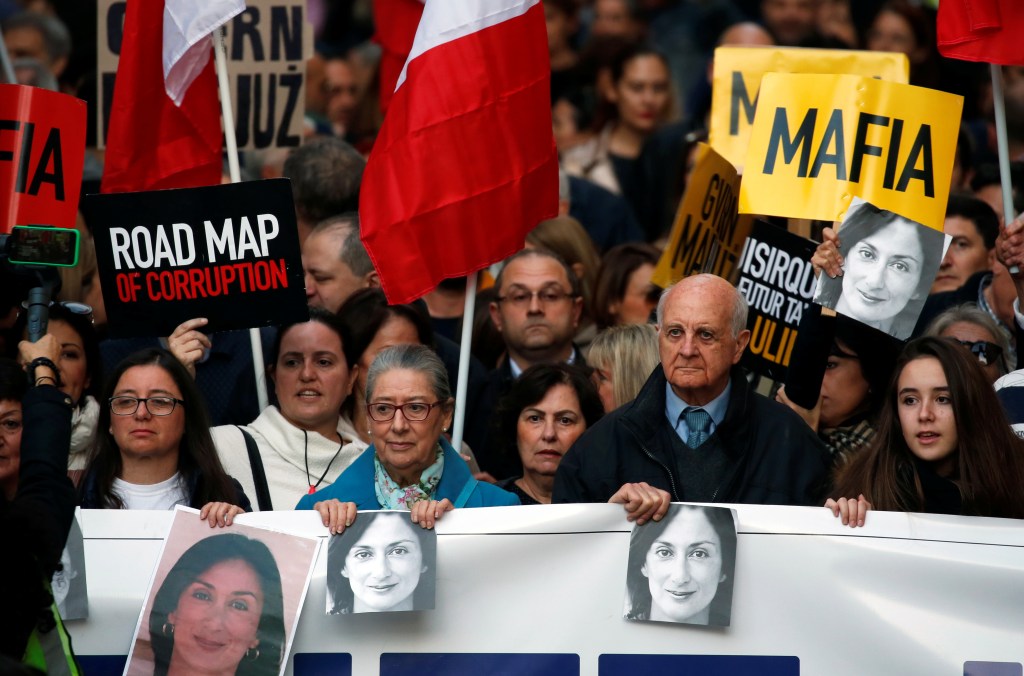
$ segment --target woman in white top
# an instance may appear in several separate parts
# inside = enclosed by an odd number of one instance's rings
[[[310,320],[281,327],[271,353],[268,373],[275,386],[278,406],[269,406],[249,425],[242,427],[227,425],[213,428],[212,433],[218,454],[227,471],[238,479],[258,510],[291,509],[303,495],[329,486],[369,445],[360,440],[347,417],[339,413],[352,389],[358,369],[354,356],[349,354],[348,329],[332,314],[318,308],[310,308]],[[187,363],[201,353],[195,341],[202,341],[193,332],[183,332],[172,344],[175,353]]]
[[[198,389],[187,371],[171,353],[161,349],[146,349],[129,356],[115,368],[107,383],[97,425],[99,431],[81,486],[81,506],[86,508],[142,509],[157,510],[173,509],[178,504],[201,508],[203,516],[222,525],[229,524],[233,516],[249,509],[249,501],[239,485],[225,471],[218,458],[209,433],[209,417]]]

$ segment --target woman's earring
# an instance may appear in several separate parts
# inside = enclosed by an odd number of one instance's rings
[[[162,626],[162,634],[167,637],[173,637],[174,633],[174,624],[169,622],[165,622]]]
[[[259,660],[260,652],[258,647],[254,648],[250,648],[246,650],[245,657],[250,660],[253,661]]]

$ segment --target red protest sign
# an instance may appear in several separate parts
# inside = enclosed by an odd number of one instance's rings
[[[74,228],[79,199],[84,160],[86,120],[86,103],[76,98],[30,86],[0,84],[0,233],[9,231],[13,225],[36,224]]]

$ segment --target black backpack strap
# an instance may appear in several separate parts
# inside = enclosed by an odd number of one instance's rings
[[[256,443],[252,436],[242,427],[236,426],[243,436],[249,460],[256,492],[257,503],[260,511],[273,511],[267,479],[261,457]]]

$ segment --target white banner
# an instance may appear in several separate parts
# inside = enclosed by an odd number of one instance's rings
[[[288,662],[288,673],[375,675],[405,669],[420,674],[473,674],[604,675],[637,673],[864,676],[881,675],[1020,676],[1024,659],[1024,527],[1023,521],[872,512],[864,529],[843,528],[826,509],[735,505],[738,533],[731,627],[710,627],[624,620],[623,609],[630,530],[620,507],[609,505],[563,505],[456,510],[438,524],[436,603],[435,611],[326,616],[326,548],[321,548]],[[85,539],[90,617],[67,625],[87,674],[120,673],[172,512],[86,511],[80,517]],[[242,516],[238,521],[300,534],[327,536],[314,512],[277,512]]]

